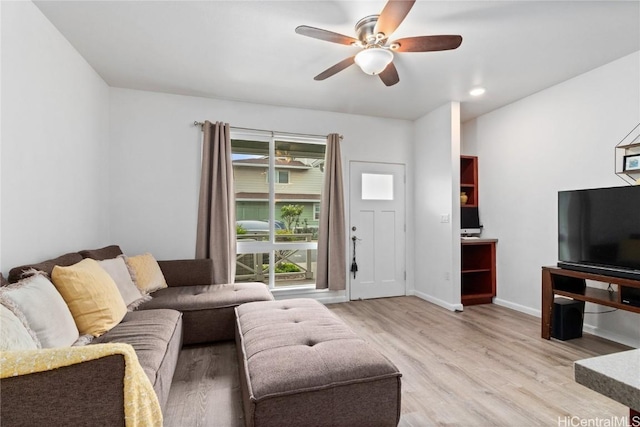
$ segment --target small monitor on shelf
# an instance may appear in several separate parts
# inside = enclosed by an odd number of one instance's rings
[[[482,230],[482,225],[480,225],[478,210],[478,207],[463,207],[461,210],[461,236],[470,236],[479,235]]]

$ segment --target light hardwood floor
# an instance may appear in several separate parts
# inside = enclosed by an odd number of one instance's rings
[[[492,304],[467,307],[463,313],[453,313],[415,297],[399,297],[334,304],[327,306],[374,347],[390,359],[402,373],[402,416],[399,426],[544,426],[573,425],[580,420],[618,420],[628,415],[627,408],[576,383],[573,379],[573,362],[580,359],[625,350],[629,348],[586,334],[581,338],[568,341],[544,340],[540,338],[540,319]],[[165,414],[165,427],[211,426],[243,426],[243,418],[234,342],[182,349]]]

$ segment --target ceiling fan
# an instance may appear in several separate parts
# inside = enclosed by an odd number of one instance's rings
[[[393,62],[394,52],[424,52],[457,49],[462,41],[461,35],[439,35],[410,37],[389,41],[389,37],[399,26],[414,5],[415,0],[389,0],[379,15],[371,15],[363,18],[356,23],[355,28],[357,39],[337,33],[305,25],[299,26],[295,29],[296,33],[306,36],[339,44],[358,46],[362,49],[359,53],[341,61],[314,77],[314,80],[323,80],[347,68],[356,62],[365,73],[372,75],[378,75],[386,86],[391,86],[399,82],[398,72]]]

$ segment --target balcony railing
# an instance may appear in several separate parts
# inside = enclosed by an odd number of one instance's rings
[[[273,251],[274,255],[274,269],[286,263],[294,264],[300,270],[295,272],[275,272],[275,281],[294,280],[307,283],[314,278],[312,255],[313,249],[277,249]],[[238,254],[236,258],[236,280],[268,282],[269,272],[269,254],[263,253],[252,253],[248,254]],[[293,233],[291,234],[275,234],[275,242],[311,242],[313,237],[313,233]],[[238,242],[245,241],[269,241],[269,235],[265,233],[246,233],[237,236]],[[295,255],[304,251],[305,259],[301,262],[297,262],[291,258]]]

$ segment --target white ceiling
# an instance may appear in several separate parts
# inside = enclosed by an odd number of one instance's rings
[[[391,39],[420,35],[459,34],[464,38],[458,50],[426,53],[397,53],[394,61],[400,76],[400,83],[388,88],[375,76],[366,75],[355,65],[324,81],[314,81],[313,76],[356,52],[358,48],[321,41],[295,34],[294,27],[305,24],[355,37],[354,24],[364,16],[381,13],[385,0],[357,1],[237,1],[38,1],[34,2],[110,86],[394,118],[415,119],[452,100],[461,102],[463,121],[472,118],[639,50],[640,46],[640,1],[418,1]],[[478,98],[469,97],[468,91],[476,85],[486,87],[488,93]]]

